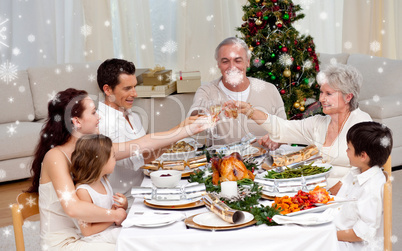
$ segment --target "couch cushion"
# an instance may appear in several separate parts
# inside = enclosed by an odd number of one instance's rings
[[[350,55],[345,53],[335,54],[319,53],[320,69],[324,69],[327,65],[332,64],[338,64],[336,63],[346,64],[349,56]]]
[[[395,94],[402,93],[402,87],[401,89],[402,79],[402,60],[395,60],[379,57],[370,56],[366,55],[355,54],[351,54],[347,63],[355,67],[362,73],[363,77],[363,85],[361,89],[360,94],[359,100],[364,100],[371,99],[375,96],[383,97]]]
[[[382,119],[400,116],[402,117],[402,94],[394,94],[396,95],[391,95],[383,97],[375,96],[374,98],[367,100],[363,100],[359,102],[359,107],[364,111],[370,114],[373,119]]]
[[[47,117],[47,107],[48,101],[52,99],[57,92],[70,88],[82,89],[93,95],[92,98],[97,100],[101,92],[97,84],[96,78],[97,74],[97,70],[101,62],[95,62],[85,63],[67,64],[45,67],[29,68],[28,71],[31,89],[33,98],[33,102],[35,109],[35,119],[42,119]]]
[[[12,123],[0,124],[0,160],[5,160],[15,158],[25,157],[33,155],[36,146],[38,142],[40,130],[41,130],[43,123],[35,122],[21,122],[17,123]]]
[[[0,123],[11,123],[17,121],[34,121],[34,111],[31,91],[29,83],[28,75],[26,71],[17,71],[17,78],[9,83],[8,85],[2,85],[2,89],[0,93]]]

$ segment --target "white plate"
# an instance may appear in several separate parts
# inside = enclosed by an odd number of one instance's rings
[[[251,214],[247,212],[242,211],[242,212],[244,216],[243,220],[235,224],[231,224],[231,223],[225,221],[218,216],[214,213],[212,212],[208,212],[197,215],[193,218],[194,223],[195,223],[202,226],[211,227],[227,227],[241,225],[249,222],[253,220],[254,216]]]
[[[151,228],[164,226],[172,224],[177,221],[175,220],[170,220],[172,221],[163,222],[163,223],[147,224],[135,224],[134,222],[133,226],[148,228]]]
[[[158,200],[150,199],[144,200],[148,203],[152,205],[161,206],[178,206],[192,203],[197,201],[201,199],[202,198],[198,197],[192,199],[171,201],[165,200]]]
[[[299,211],[286,214],[286,216],[294,216],[309,213],[315,213],[324,211],[329,208],[336,207],[340,206],[339,205],[338,203],[331,203],[326,205],[315,207],[316,208],[307,209]]]

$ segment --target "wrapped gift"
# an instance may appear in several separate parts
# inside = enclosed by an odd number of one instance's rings
[[[150,69],[142,74],[143,84],[147,86],[153,86],[164,85],[170,83],[172,79],[172,70],[167,70],[163,67],[157,65],[154,69]]]
[[[136,86],[136,90],[138,97],[166,97],[176,91],[176,82],[172,82],[167,84],[161,85],[149,86],[142,84]]]
[[[143,73],[149,71],[149,68],[139,68],[141,69],[137,69],[136,68],[135,73],[137,80],[137,84],[139,84],[143,83],[143,76],[142,78]]]
[[[181,72],[176,73],[177,85],[177,92],[180,93],[192,93],[197,91],[201,84],[201,78],[200,71],[193,71],[185,72],[179,71]]]

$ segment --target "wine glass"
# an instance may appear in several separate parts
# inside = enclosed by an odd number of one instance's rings
[[[256,138],[255,137],[251,132],[246,132],[246,131],[243,126],[244,125],[240,122],[240,118],[238,116],[238,107],[236,106],[231,106],[228,111],[229,112],[231,113],[231,117],[236,120],[239,128],[241,128],[242,132],[245,135],[241,138],[241,142],[247,143],[252,141]],[[231,97],[232,96],[227,95],[228,99],[234,102],[236,102],[236,100]]]
[[[214,146],[214,138],[219,139],[220,137],[218,134],[217,130],[216,123],[220,114],[222,111],[222,103],[223,103],[221,99],[216,99],[218,100],[208,100],[207,105],[209,114],[211,119],[210,124],[211,122],[210,132],[211,134],[212,146]]]

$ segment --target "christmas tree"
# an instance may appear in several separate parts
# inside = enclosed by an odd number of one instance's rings
[[[288,119],[298,119],[312,115],[316,113],[320,113],[321,109],[317,101],[319,97],[319,87],[315,79],[319,69],[319,63],[315,51],[315,46],[312,37],[308,35],[301,35],[291,24],[300,19],[304,18],[304,14],[298,14],[301,10],[300,5],[294,5],[291,0],[249,0],[247,4],[243,6],[244,13],[242,26],[236,29],[242,33],[242,38],[247,44],[252,52],[251,63],[247,76],[258,78],[274,84],[280,93],[284,102]]]

